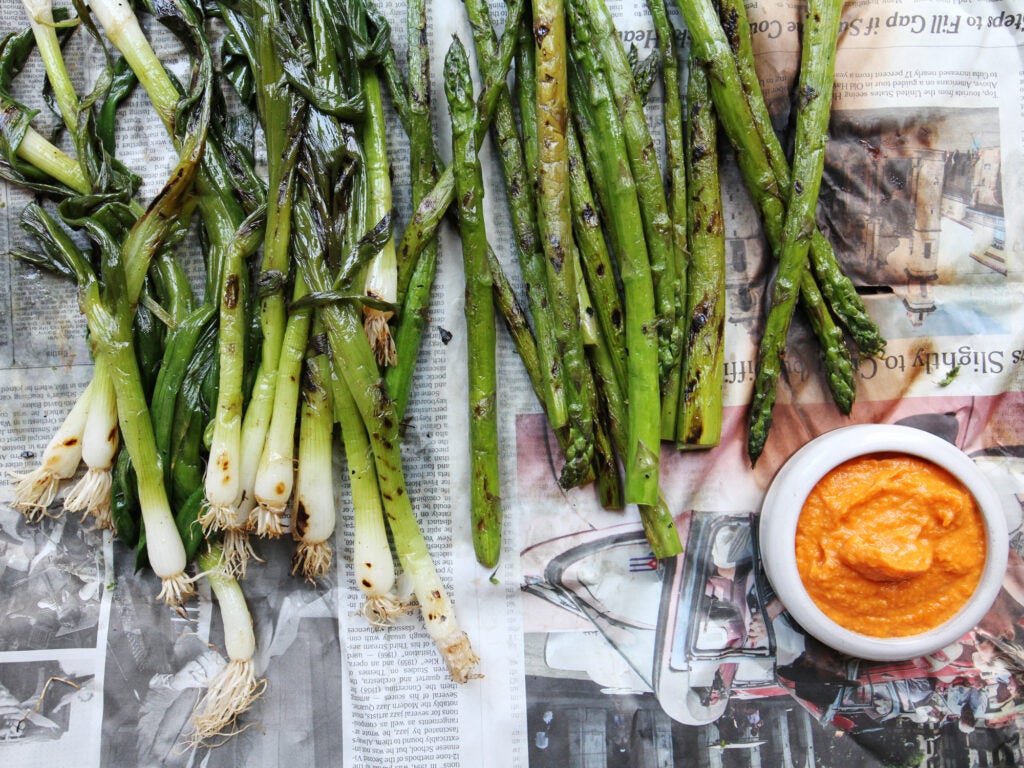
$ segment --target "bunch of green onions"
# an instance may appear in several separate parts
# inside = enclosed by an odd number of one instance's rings
[[[37,206],[24,217],[37,246],[18,255],[77,278],[95,352],[94,379],[43,456],[43,467],[19,479],[14,503],[35,519],[48,513],[61,483],[74,475],[83,457],[91,468],[65,499],[67,509],[83,509],[108,522],[163,581],[162,598],[177,605],[194,591],[186,564],[198,555],[222,602],[238,603],[237,584],[223,597],[217,584],[242,579],[254,550],[249,536],[291,533],[296,541],[294,571],[312,582],[330,575],[335,524],[333,454],[335,423],[341,425],[357,532],[354,548],[357,582],[366,595],[365,616],[381,627],[411,607],[396,595],[396,570],[387,528],[429,629],[456,681],[473,678],[477,657],[460,627],[419,528],[402,476],[397,413],[381,385],[385,369],[409,381],[419,336],[402,366],[392,353],[398,279],[382,89],[388,37],[378,14],[357,1],[316,0],[284,6],[255,0],[216,10],[227,31],[223,70],[263,129],[269,162],[266,182],[257,177],[245,150],[224,129],[211,130],[214,74],[201,9],[184,0],[173,5],[194,56],[191,82],[180,85],[168,75],[127,3],[93,0],[91,16],[144,88],[181,159],[169,182],[147,211],[124,188],[117,208],[90,207],[95,164],[75,162],[28,128],[28,109],[17,140],[7,146],[17,168],[47,177],[14,178],[63,200],[56,217]],[[205,231],[206,292],[182,299],[173,249],[195,211]],[[222,734],[253,697],[252,675],[246,672],[243,694],[227,694],[233,683],[214,683],[197,724],[197,743]],[[32,19],[55,91],[67,95],[67,78],[45,9],[32,6]],[[81,103],[61,97],[78,147],[101,143],[95,120],[97,98]],[[64,229],[86,230],[98,257],[77,248]],[[160,371],[147,385],[143,360],[156,360]],[[278,32],[286,26],[297,49],[285,52]],[[113,165],[115,147],[107,140],[101,157]],[[139,328],[157,318],[153,342]],[[106,452],[86,437],[103,431]],[[107,173],[96,178],[123,179],[127,174]]]

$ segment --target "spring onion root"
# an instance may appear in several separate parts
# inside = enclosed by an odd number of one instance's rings
[[[193,731],[188,740],[190,747],[213,746],[238,733],[237,720],[266,689],[266,680],[257,678],[253,657],[255,649],[255,638],[252,619],[239,583],[223,569],[224,554],[215,547],[200,556],[199,563],[216,596],[224,626],[225,641],[228,663],[208,684],[206,693],[197,704],[192,717]]]
[[[34,523],[39,522],[55,499],[61,481],[73,476],[81,462],[82,444],[93,388],[92,383],[80,396],[72,409],[44,451],[41,465],[27,474],[10,473],[11,478],[16,481],[13,496],[12,507],[22,512],[28,521]]]

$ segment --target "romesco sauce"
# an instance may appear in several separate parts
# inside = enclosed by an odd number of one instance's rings
[[[801,579],[814,602],[831,619],[854,632],[879,637],[918,635],[953,617],[973,594],[982,574],[986,553],[984,520],[972,495],[952,474],[926,460],[907,455],[882,453],[852,459],[836,467],[817,483],[802,508],[796,531],[796,560]]]

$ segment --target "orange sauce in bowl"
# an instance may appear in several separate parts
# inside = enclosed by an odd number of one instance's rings
[[[925,632],[953,617],[971,597],[981,577],[986,555],[985,524],[972,494],[951,474],[927,460],[903,454],[874,454],[852,459],[836,467],[817,483],[804,504],[798,521],[795,544],[798,572],[811,598],[828,617],[850,630],[875,637],[911,636]]]

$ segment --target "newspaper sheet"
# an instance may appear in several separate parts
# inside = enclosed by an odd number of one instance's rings
[[[351,576],[351,515],[344,514],[335,538],[336,568],[315,587],[290,575],[290,542],[262,543],[244,587],[256,624],[258,671],[269,683],[237,735],[214,750],[184,750],[192,707],[225,658],[220,618],[206,588],[180,615],[155,602],[154,577],[134,572],[134,553],[73,517],[55,516],[33,526],[0,503],[0,763],[7,766],[273,766],[277,765],[571,767],[702,765],[1021,765],[1022,679],[1024,628],[1024,545],[1018,529],[1024,492],[1024,14],[1023,2],[858,0],[845,4],[820,219],[889,343],[882,357],[859,360],[857,403],[847,418],[829,402],[815,345],[800,320],[792,331],[773,432],[754,470],[744,455],[745,417],[770,266],[761,230],[730,156],[723,161],[729,268],[724,440],[718,449],[698,453],[664,450],[664,491],[685,544],[685,554],[659,564],[651,558],[635,509],[604,511],[591,487],[564,493],[557,484],[559,453],[507,337],[499,338],[502,494],[507,517],[502,562],[493,574],[475,564],[470,537],[462,267],[458,240],[447,227],[442,233],[440,269],[419,364],[404,451],[409,487],[432,551],[481,660],[482,677],[461,687],[449,681],[419,618],[411,614],[386,631],[367,626]],[[806,637],[781,607],[760,570],[755,532],[761,498],[778,467],[809,438],[853,421],[910,424],[940,435],[967,452],[996,485],[1012,522],[1010,569],[997,603],[979,627],[941,653],[903,663],[871,663],[841,656]],[[0,185],[0,468],[27,471],[91,376],[83,323],[72,287],[6,256],[26,237],[17,224],[29,194]],[[749,0],[759,75],[779,129],[786,129],[799,57],[799,1]],[[119,152],[145,180],[142,200],[156,193],[175,156],[141,91],[125,110]],[[439,68],[453,33],[470,42],[468,21],[458,1],[430,3],[436,144],[444,158],[451,154]],[[483,147],[490,237],[503,262],[514,263],[499,168],[490,141]],[[622,40],[646,57],[656,48],[645,4],[612,0]],[[409,219],[408,146],[396,121],[391,133],[399,226]],[[85,83],[96,53],[76,34],[65,53]],[[400,58],[404,57],[405,5],[383,2]],[[38,60],[24,73],[22,99],[42,108]],[[0,3],[0,30],[23,29],[21,3]],[[151,23],[161,56],[174,63],[182,52]],[[339,481],[337,502],[348,510],[347,489]],[[55,119],[43,108],[36,127]],[[500,25],[505,6],[491,7]]]

